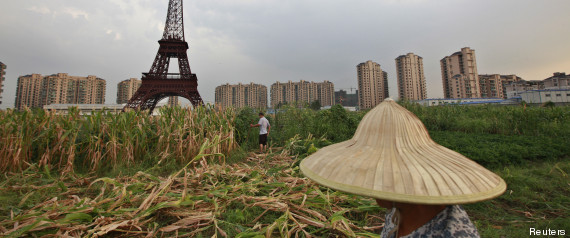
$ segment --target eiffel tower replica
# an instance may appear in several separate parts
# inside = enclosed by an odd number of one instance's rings
[[[197,76],[191,72],[188,59],[187,52],[189,48],[188,44],[185,40],[183,18],[183,5],[182,0],[170,0],[169,5],[165,28],[162,39],[158,41],[160,47],[153,63],[148,73],[143,73],[141,86],[136,92],[123,109],[123,112],[129,108],[139,110],[147,110],[152,113],[158,102],[167,97],[174,96],[178,96],[186,98],[192,103],[193,107],[203,106],[203,102],[197,88]],[[179,73],[168,73],[169,66],[171,58],[177,58],[179,66]]]

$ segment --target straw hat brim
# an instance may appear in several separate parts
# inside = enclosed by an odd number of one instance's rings
[[[504,193],[506,189],[506,183],[501,178],[498,185],[489,190],[476,193],[451,195],[421,195],[398,193],[371,189],[340,182],[328,179],[321,176],[307,168],[306,162],[305,160],[300,163],[300,168],[303,174],[318,184],[340,191],[352,194],[378,199],[396,202],[418,204],[426,204],[430,205],[445,204],[462,204],[473,203],[483,201],[497,197]]]
[[[355,135],[352,139],[323,148],[303,160],[299,166],[304,175],[321,185],[345,192],[389,201],[419,204],[461,204],[477,202],[494,198],[501,195],[506,189],[506,183],[497,175],[464,156],[432,141],[425,127],[415,115],[392,101],[382,103],[368,113],[360,123]]]

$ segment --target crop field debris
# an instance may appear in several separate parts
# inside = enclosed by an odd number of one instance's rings
[[[54,190],[54,196],[27,208],[17,208],[1,209],[9,216],[0,216],[0,236],[17,237],[44,231],[52,235],[46,236],[97,237],[108,235],[129,237],[178,236],[252,237],[259,236],[306,237],[330,234],[342,237],[373,237],[380,233],[383,222],[381,209],[375,205],[373,200],[332,191],[318,186],[299,174],[298,167],[293,167],[296,161],[283,150],[281,154],[264,155],[250,154],[246,162],[229,165],[209,163],[203,158],[196,158],[196,167],[191,165],[168,177],[158,177],[140,171],[132,177],[103,178],[67,176],[56,179],[45,178],[50,175],[33,167],[21,173],[11,175],[11,179],[2,184],[2,192],[26,193],[18,205],[23,205],[31,196],[40,196],[46,190]]]

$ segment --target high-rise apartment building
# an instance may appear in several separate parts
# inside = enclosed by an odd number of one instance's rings
[[[179,102],[179,97],[177,96],[169,96],[168,98],[167,105],[171,107],[175,106],[179,106],[180,105]]]
[[[43,77],[39,74],[33,74],[31,75],[22,76],[18,78],[16,95],[15,108],[20,110],[24,108],[24,106],[31,108],[40,108],[44,105],[41,100],[42,88]]]
[[[2,104],[3,85],[3,84],[5,80],[5,76],[6,72],[5,71],[7,67],[4,63],[0,62],[0,104]]]
[[[384,98],[387,98],[391,96],[389,96],[388,79],[388,73],[386,71],[382,71],[383,75],[384,94]]]
[[[274,108],[281,104],[299,103],[300,107],[304,102],[309,104],[317,100],[322,106],[330,106],[334,105],[334,85],[332,82],[326,81],[318,83],[301,80],[300,82],[295,82],[289,81],[286,83],[277,82],[271,85],[271,106]]]
[[[384,71],[382,71],[379,64],[369,60],[363,63],[357,64],[358,94],[359,109],[370,109],[381,103],[385,98],[389,97],[388,88],[388,81],[387,83],[388,74]]]
[[[440,61],[441,67],[444,95],[445,98],[480,98],[481,94],[477,69],[475,51],[466,46],[460,51],[445,57]]]
[[[267,108],[267,87],[263,85],[251,83],[249,84],[240,84],[234,85],[226,84],[216,87],[215,92],[215,104],[224,108],[229,107],[242,108],[240,107],[263,108],[263,109]]]
[[[518,82],[522,80],[521,78],[515,75],[484,74],[486,75],[479,75],[479,82],[481,94],[481,98],[502,98],[507,99],[507,85],[511,84],[514,82]]]
[[[426,84],[425,75],[424,77],[423,61],[422,57],[416,55],[412,53],[407,53],[409,54],[399,56],[395,59],[396,63],[398,86],[399,98],[409,100],[422,100],[427,97]]]
[[[128,103],[128,102],[132,97],[141,85],[142,81],[135,78],[129,78],[131,79],[124,80],[118,83],[117,88],[117,98],[116,103],[119,104],[123,104]]]
[[[105,100],[106,81],[91,75],[86,77],[70,76],[65,73],[59,73],[54,75],[44,76],[37,74],[22,76],[18,77],[18,82],[16,96],[15,108],[20,110],[25,107],[34,108],[52,104],[104,104]]]

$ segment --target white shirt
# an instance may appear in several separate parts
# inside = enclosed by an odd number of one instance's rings
[[[267,131],[268,126],[270,126],[269,121],[264,117],[260,118],[260,119],[258,123],[260,126],[260,135],[269,133]]]

